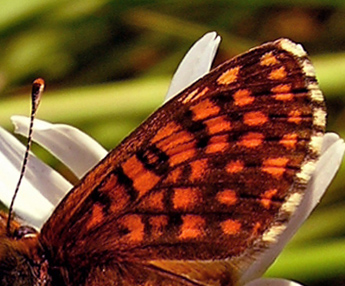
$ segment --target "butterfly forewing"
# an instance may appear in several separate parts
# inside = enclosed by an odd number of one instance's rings
[[[239,270],[230,268],[244,257],[246,261],[254,260],[254,253],[274,242],[301,199],[318,155],[325,126],[325,113],[322,95],[318,87],[312,67],[303,49],[285,38],[256,48],[225,63],[214,70],[172,99],[152,115],[119,146],[85,176],[81,183],[73,189],[57,208],[42,230],[41,241],[51,257],[52,266],[69,265],[68,273],[60,275],[72,285],[77,281],[83,285],[94,285],[100,271],[113,273],[115,285],[222,285],[230,285],[236,281]]]

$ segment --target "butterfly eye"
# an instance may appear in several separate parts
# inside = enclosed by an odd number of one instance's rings
[[[18,240],[20,239],[29,237],[37,234],[37,232],[33,227],[29,226],[20,226],[14,233],[14,238]]]

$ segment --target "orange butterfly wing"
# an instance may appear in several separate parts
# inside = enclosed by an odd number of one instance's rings
[[[254,254],[274,241],[300,201],[318,155],[325,126],[325,115],[323,98],[316,81],[312,66],[301,48],[287,40],[283,39],[253,49],[223,64],[189,87],[160,108],[83,178],[80,184],[73,188],[60,204],[42,229],[40,240],[48,254],[53,273],[70,285],[234,285],[244,264],[254,260]]]

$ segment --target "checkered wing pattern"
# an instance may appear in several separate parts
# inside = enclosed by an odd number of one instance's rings
[[[59,276],[71,285],[232,285],[237,282],[240,262],[254,260],[254,252],[260,251],[276,240],[301,199],[319,154],[325,126],[325,109],[322,96],[315,78],[314,70],[303,48],[286,39],[281,39],[253,49],[221,65],[175,97],[152,115],[147,120],[83,178],[80,184],[69,193],[43,228],[40,239],[43,247],[48,248]],[[70,266],[68,270],[58,267],[66,264]]]

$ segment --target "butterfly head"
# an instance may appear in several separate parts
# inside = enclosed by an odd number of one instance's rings
[[[32,227],[26,226],[21,226],[17,221],[12,221],[11,224],[10,233],[8,233],[6,228],[7,218],[5,214],[1,213],[0,216],[0,284],[4,286],[29,286],[33,285],[38,286],[48,285],[47,275],[44,274],[44,257],[42,256],[38,240],[38,233]]]

